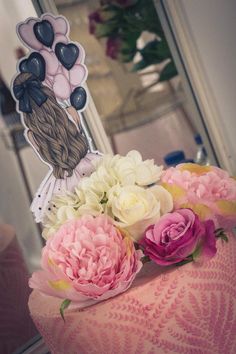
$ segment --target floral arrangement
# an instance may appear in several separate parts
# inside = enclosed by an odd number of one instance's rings
[[[227,241],[227,234],[236,224],[236,181],[224,171],[216,167],[191,164],[182,164],[164,171],[162,167],[155,165],[153,160],[143,160],[138,151],[131,151],[125,156],[104,156],[95,162],[95,171],[88,177],[83,177],[73,192],[54,197],[44,221],[43,236],[47,239],[42,256],[42,270],[34,273],[30,281],[30,286],[46,294],[63,299],[60,310],[63,318],[65,309],[72,303],[81,308],[117,295],[127,290],[146,261],[153,261],[159,266],[180,265],[189,262],[205,262],[217,253],[217,238]]]
[[[137,71],[142,70],[151,65],[165,63],[160,73],[159,82],[171,79],[178,74],[166,39],[159,19],[155,7],[153,0],[100,0],[100,7],[89,15],[89,27],[90,33],[94,35],[98,38],[106,37],[106,55],[112,59],[127,63],[132,61],[138,52],[141,59],[133,65],[133,71]],[[137,48],[137,42],[144,31],[154,34],[154,38],[148,42],[141,48]]]

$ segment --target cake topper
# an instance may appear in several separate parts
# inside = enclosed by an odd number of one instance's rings
[[[89,152],[89,145],[82,127],[80,113],[86,108],[87,100],[87,94],[83,84],[87,77],[87,69],[84,64],[85,52],[79,43],[69,41],[69,24],[63,16],[54,16],[50,14],[45,14],[40,18],[30,18],[17,25],[17,33],[20,39],[30,50],[30,54],[19,61],[17,68],[17,74],[13,80],[12,91],[17,103],[17,107],[24,125],[26,138],[42,161],[49,166],[50,170],[41,184],[30,208],[35,216],[36,222],[41,222],[49,207],[49,202],[54,194],[60,194],[66,191],[72,191],[82,177],[90,175],[94,168],[91,160],[98,155],[95,151]]]

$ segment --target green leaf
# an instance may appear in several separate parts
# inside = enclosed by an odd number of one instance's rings
[[[201,244],[200,244],[192,254],[192,258],[194,262],[199,255],[200,255],[202,247]]]
[[[142,60],[138,62],[133,65],[133,67],[131,71],[134,72],[141,70],[142,70],[150,65],[151,64],[146,63],[146,61],[144,60]]]
[[[227,234],[226,234],[224,229],[223,228],[219,228],[215,230],[215,231],[216,238],[220,238],[223,240],[221,241],[228,242],[228,238]]]
[[[171,79],[177,75],[179,75],[178,74],[177,70],[173,61],[171,61],[171,62],[167,64],[161,72],[160,76],[159,81],[160,82],[166,81]]]
[[[228,242],[229,241],[227,235],[224,233],[222,233],[221,236],[220,236],[223,241]]]
[[[126,8],[125,13],[127,21],[128,21],[139,27],[142,31],[147,31],[152,32],[158,34],[161,38],[163,35],[163,31],[153,0],[138,0],[135,5],[129,8]]]
[[[68,308],[71,302],[71,300],[67,299],[66,299],[61,303],[60,310],[60,314],[64,322],[65,322],[64,314],[64,310]]]
[[[217,235],[215,236],[220,235],[223,231],[224,233],[224,229],[223,228],[219,228],[217,229],[213,232]]]
[[[189,256],[185,259],[182,261],[175,264],[176,266],[180,266],[184,265],[193,261],[193,256],[191,255]]]
[[[169,47],[166,41],[164,40],[159,40],[155,39],[155,40],[149,42],[140,50],[141,56],[142,54],[143,59],[150,63],[150,64],[159,63],[167,59],[171,59],[172,58],[171,53],[169,49]]]
[[[97,38],[108,37],[111,35],[112,35],[117,32],[119,28],[119,24],[116,21],[112,20],[110,21],[105,22],[107,23],[98,23],[96,24],[95,33],[94,33]]]
[[[148,257],[150,256],[145,255],[147,256],[142,257],[141,260],[143,264],[144,264],[151,261],[152,260]]]

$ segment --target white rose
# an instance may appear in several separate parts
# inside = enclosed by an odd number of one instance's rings
[[[163,170],[163,166],[158,166],[154,164],[154,160],[147,160],[143,161],[141,154],[137,151],[133,150],[128,153],[127,156],[121,158],[116,161],[115,170],[117,176],[122,185],[132,185],[136,184],[142,186],[147,186],[155,183],[159,180]]]
[[[57,195],[53,196],[52,201],[51,199],[50,205],[51,209],[55,208],[57,209],[62,206],[66,206],[64,205],[70,206],[76,209],[77,208],[81,205],[81,201],[75,193],[69,192],[64,193],[66,194]]]
[[[160,186],[155,186],[145,189],[141,187],[133,185],[134,186],[126,186],[122,187],[117,185],[108,192],[108,199],[106,212],[114,218],[116,225],[127,230],[131,235],[133,239],[137,241],[142,237],[143,233],[148,226],[156,222],[163,214],[172,210],[173,206],[173,201],[170,193]]]
[[[95,216],[99,215],[104,212],[104,210],[103,203],[101,203],[102,199],[95,193],[91,190],[86,192],[84,204],[79,207],[78,212],[80,215],[89,214]],[[106,196],[103,197],[106,198]]]
[[[79,183],[77,188],[75,188],[75,191],[79,198],[81,198],[81,193],[85,194],[86,196],[87,192],[92,191],[96,194],[101,198],[103,198],[104,194],[108,190],[117,183],[117,179],[112,173],[112,172],[107,170],[105,166],[101,165],[100,165],[95,172],[94,172],[88,177],[82,178],[80,182]]]
[[[68,220],[76,219],[79,215],[78,211],[71,206],[65,205],[60,207],[54,211],[46,214],[43,223],[44,228],[42,234],[42,236],[46,239],[47,239],[51,236],[59,229],[61,225],[65,224]]]

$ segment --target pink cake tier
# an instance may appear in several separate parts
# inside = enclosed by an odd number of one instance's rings
[[[71,309],[65,311],[65,324],[60,316],[59,311],[61,300],[44,295],[34,290],[30,297],[29,304],[31,315],[52,354],[163,354],[183,353],[206,354],[236,354],[236,238],[231,235],[229,243],[223,243],[218,239],[217,244],[218,251],[216,256],[204,265],[188,264],[181,267],[160,268],[150,263],[145,264],[142,272],[133,285],[128,291],[116,297],[81,310]]]

